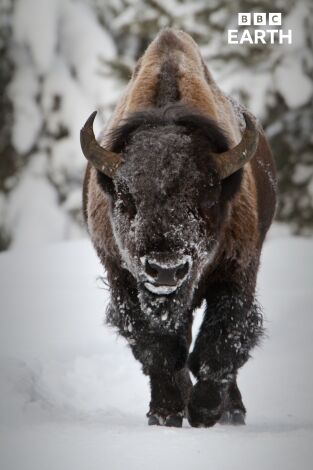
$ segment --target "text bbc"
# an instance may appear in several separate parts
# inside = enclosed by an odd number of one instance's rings
[[[249,25],[260,26],[268,25],[271,26],[280,26],[282,22],[282,13],[238,13],[238,25],[241,26],[251,26]]]

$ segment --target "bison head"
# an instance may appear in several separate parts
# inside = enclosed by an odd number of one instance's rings
[[[226,134],[214,121],[181,105],[170,105],[164,108],[147,110],[133,114],[110,135],[111,150],[104,149],[95,140],[92,128],[95,113],[90,117],[81,133],[81,141],[84,154],[98,171],[98,181],[111,201],[111,221],[116,242],[125,266],[136,279],[140,300],[147,307],[152,302],[181,302],[188,303],[202,273],[213,260],[218,248],[219,233],[227,214],[228,202],[240,186],[242,167],[254,155],[258,141],[258,133],[254,123],[245,115],[246,129],[240,143],[230,151]]]

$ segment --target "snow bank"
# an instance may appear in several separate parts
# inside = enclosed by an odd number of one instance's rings
[[[186,421],[183,429],[151,428],[146,425],[145,413],[148,407],[149,395],[148,383],[123,340],[117,338],[113,331],[102,325],[105,306],[108,300],[108,293],[97,277],[103,273],[88,241],[67,242],[26,252],[22,251],[8,252],[0,256],[1,285],[0,290],[0,466],[2,470],[122,469],[186,469],[192,466],[197,469],[260,469],[309,470],[312,462],[313,414],[311,400],[313,392],[313,374],[311,365],[313,320],[311,310],[313,295],[312,291],[313,241],[286,237],[270,239],[266,244],[259,281],[259,295],[265,311],[267,336],[262,347],[255,351],[252,359],[242,370],[239,380],[248,412],[247,427],[231,428],[218,425],[211,429],[191,429]],[[202,316],[198,313],[196,328]]]

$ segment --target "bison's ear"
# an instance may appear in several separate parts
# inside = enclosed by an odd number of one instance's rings
[[[222,153],[213,153],[214,160],[219,175],[221,179],[224,179],[231,175],[244,166],[244,164],[252,159],[257,149],[259,138],[259,133],[256,122],[245,112],[244,116],[246,124],[246,128],[239,144],[232,149]]]
[[[115,153],[105,149],[99,145],[95,137],[93,129],[93,123],[97,113],[95,110],[90,116],[81,130],[80,135],[80,141],[82,150],[84,155],[91,164],[98,170],[107,176],[113,178],[118,168],[123,162],[121,155]]]

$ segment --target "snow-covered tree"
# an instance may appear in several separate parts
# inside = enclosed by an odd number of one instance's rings
[[[84,233],[81,222],[81,187],[85,163],[79,147],[79,130],[89,113],[95,109],[100,110],[96,131],[107,120],[131,72],[134,63],[162,27],[170,26],[180,28],[191,34],[200,46],[204,58],[220,86],[249,107],[263,123],[271,142],[278,166],[280,195],[277,220],[287,221],[296,233],[313,233],[313,144],[312,140],[313,120],[313,3],[309,0],[214,0],[208,1],[199,0],[1,0],[0,64],[1,108],[5,111],[0,114],[1,133],[0,146],[0,247],[17,246],[78,236]],[[237,29],[237,13],[242,11],[259,12],[282,12],[284,29],[293,29],[293,45],[231,45],[227,43],[227,29]]]
[[[11,129],[11,144],[17,154],[19,171],[5,199],[5,209],[4,227],[15,247],[47,241],[61,240],[81,234],[81,193],[82,179],[85,162],[81,153],[79,141],[79,130],[87,115],[94,109],[106,110],[113,106],[117,98],[113,79],[104,79],[98,72],[100,55],[106,59],[112,59],[115,55],[115,45],[108,33],[102,28],[90,6],[82,2],[50,0],[16,0],[12,20],[12,32],[10,44],[10,58],[15,69],[6,93],[14,118]]]
[[[5,225],[6,203],[6,195],[9,189],[9,182],[12,177],[17,171],[16,164],[16,157],[14,148],[12,144],[12,135],[13,107],[7,92],[9,85],[13,75],[13,64],[10,51],[12,34],[12,22],[13,4],[12,0],[5,0],[0,5],[0,90],[2,91],[0,94],[0,152],[1,157],[0,172],[0,250],[4,249],[10,244],[10,237]]]
[[[122,0],[109,9],[99,0],[90,0],[97,9],[101,21],[119,41],[118,56],[112,61],[106,63],[116,75],[126,81],[135,61],[162,27],[173,26],[182,29],[191,34],[200,46],[204,58],[222,88],[248,106],[261,121],[267,132],[276,158],[279,176],[279,202],[276,219],[289,223],[292,230],[297,233],[313,233],[313,143],[312,139],[313,123],[313,3],[309,0],[250,0],[246,1],[214,0],[209,2],[176,0]],[[252,12],[281,12],[283,20],[282,28],[286,31],[291,28],[293,35],[292,45],[284,44],[251,45],[246,43],[240,46],[227,44],[227,29],[237,29],[237,12]]]

